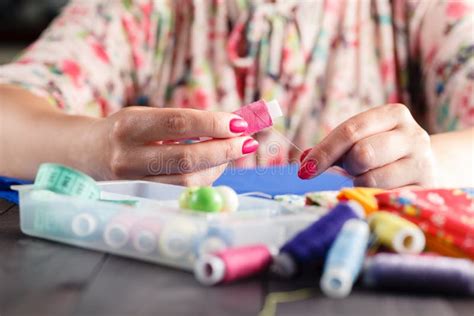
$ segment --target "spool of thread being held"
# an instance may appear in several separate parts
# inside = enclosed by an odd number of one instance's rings
[[[352,289],[353,284],[361,271],[369,239],[369,227],[365,221],[358,219],[351,219],[345,223],[329,251],[325,262],[323,274],[320,281],[320,285],[323,292],[327,295],[334,298],[342,298],[348,296]]]
[[[194,273],[197,280],[204,285],[214,285],[220,283],[227,283],[258,274],[266,270],[272,261],[272,254],[270,249],[264,245],[253,245],[234,248],[230,248],[211,254],[205,255],[197,260],[194,267]]]
[[[384,211],[378,211],[373,213],[368,219],[370,227],[380,243],[399,253],[404,253],[419,254],[425,247],[425,236],[419,227],[407,220],[392,213]]]
[[[242,117],[248,124],[247,130],[245,131],[244,135],[251,135],[256,133],[264,129],[272,126],[275,120],[279,117],[283,116],[281,108],[277,100],[273,100],[268,102],[264,100],[259,100],[244,106],[238,110],[233,112],[234,113]]]
[[[363,217],[364,211],[362,207],[356,202],[351,201],[349,202],[340,202],[336,207],[299,233],[282,247],[279,254],[275,257],[271,268],[271,272],[276,275],[283,278],[290,278],[298,274],[301,267],[308,265],[325,258],[328,251],[346,221]]]
[[[368,287],[372,288],[392,290],[411,291],[415,292],[457,295],[474,295],[474,263],[470,260],[466,259],[427,255],[398,254],[380,253],[366,259],[363,274],[363,284]]]

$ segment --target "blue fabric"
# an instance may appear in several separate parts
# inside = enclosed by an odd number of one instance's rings
[[[30,181],[22,180],[13,178],[3,177],[0,176],[0,199],[4,199],[13,203],[19,204],[18,203],[18,194],[16,191],[12,191],[9,186],[15,185],[28,184],[32,182]]]
[[[213,185],[228,185],[235,189],[238,193],[255,192],[261,192],[272,195],[285,194],[302,194],[310,192],[329,190],[338,190],[344,187],[353,187],[352,180],[341,175],[329,172],[324,173],[316,178],[309,180],[302,180],[297,177],[298,165],[283,166],[252,169],[241,169],[229,168],[224,173]]]
[[[297,176],[298,165],[291,165],[286,166],[251,169],[245,169],[229,168],[224,173],[215,183],[215,185],[228,185],[235,189],[238,193],[255,192],[260,192],[272,195],[283,194],[303,194],[307,192],[330,190],[338,190],[343,187],[352,187],[352,181],[346,177],[333,173],[325,173],[316,178],[309,180],[300,180]],[[14,203],[18,204],[18,196],[17,192],[10,189],[11,185],[32,183],[29,181],[0,177],[0,199],[5,199]]]

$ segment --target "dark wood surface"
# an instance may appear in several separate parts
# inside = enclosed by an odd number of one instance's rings
[[[199,285],[189,273],[116,256],[77,248],[26,236],[19,230],[19,211],[16,205],[0,200],[0,316],[21,315],[155,315],[257,315],[262,308],[268,293],[316,286],[316,280],[305,279],[289,282],[276,281],[263,277],[242,281],[231,285],[208,288]],[[354,316],[383,315],[387,316],[422,315],[431,316],[474,315],[474,300],[470,298],[453,298],[355,290],[348,299],[336,300],[326,298],[315,288],[313,297],[297,302],[278,304],[275,315],[349,315]]]

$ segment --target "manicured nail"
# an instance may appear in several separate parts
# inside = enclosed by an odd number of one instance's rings
[[[248,127],[248,123],[245,120],[237,118],[235,118],[230,121],[230,131],[234,133],[242,133],[246,131]]]
[[[308,179],[315,175],[317,171],[317,167],[316,162],[312,159],[308,159],[310,160],[307,160],[301,165],[299,170],[298,173],[298,177],[302,179]]]
[[[311,150],[313,148],[309,148],[307,149],[301,154],[300,158],[300,162],[303,162],[306,157]]]
[[[252,153],[256,151],[259,145],[257,141],[253,139],[247,139],[243,144],[242,149],[242,153],[244,154],[248,154]]]

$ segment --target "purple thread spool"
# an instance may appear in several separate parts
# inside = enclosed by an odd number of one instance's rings
[[[328,213],[299,233],[282,247],[279,254],[275,258],[270,270],[275,274],[284,278],[290,278],[294,276],[305,266],[310,265],[318,260],[324,259],[332,244],[345,222],[351,219],[363,217],[364,212],[361,206],[357,202],[352,201],[348,202],[342,202],[337,205]]]
[[[373,288],[392,290],[409,291],[413,291],[425,293],[468,295],[474,295],[474,263],[467,259],[454,258],[428,255],[392,254],[386,253],[382,253],[366,259],[363,275],[363,285]]]

